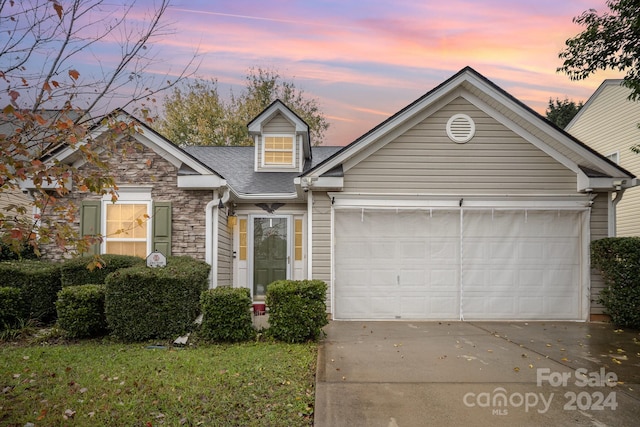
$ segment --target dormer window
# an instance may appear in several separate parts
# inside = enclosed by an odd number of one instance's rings
[[[301,173],[305,162],[311,159],[311,146],[309,138],[309,127],[303,120],[279,100],[276,100],[248,124],[249,135],[254,138],[255,154],[254,172],[274,172],[291,173],[296,172]]]
[[[270,135],[268,136],[264,136],[263,151],[263,165],[268,166],[295,166],[295,148],[294,137],[290,135]]]

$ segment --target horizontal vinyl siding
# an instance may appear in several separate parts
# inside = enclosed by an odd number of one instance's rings
[[[628,170],[636,176],[640,175],[640,156],[632,152],[629,148],[640,143],[640,130],[638,126],[640,119],[640,103],[627,100],[630,90],[615,83],[603,88],[602,92],[595,98],[591,102],[568,131],[583,142],[602,154],[606,156],[618,152],[620,166]],[[637,213],[640,209],[640,192],[636,187],[625,191],[624,195],[617,208],[617,225],[616,232],[618,236],[640,236],[640,224],[637,220]]]
[[[218,275],[217,282],[219,286],[230,286],[233,284],[232,269],[232,242],[231,231],[227,225],[227,214],[223,209],[219,209],[219,222],[218,245]]]
[[[532,193],[563,194],[576,191],[576,175],[546,154],[463,99],[459,98],[424,120],[359,163],[345,173],[345,192],[403,193],[410,192],[472,194],[521,194]],[[467,113],[476,123],[476,134],[467,144],[457,144],[446,136],[446,121],[455,113]]]
[[[636,236],[640,236],[640,221],[638,215],[640,211],[640,188],[634,187],[629,189],[625,190],[623,197],[617,206],[616,235],[621,237]]]
[[[594,203],[591,209],[590,223],[591,233],[591,241],[593,241],[608,237],[608,213],[607,215],[609,193],[598,193],[597,197],[594,199]],[[590,310],[591,314],[603,314],[603,306],[597,302],[599,297],[600,292],[604,287],[604,283],[598,270],[592,268],[591,273],[591,284],[590,299],[591,305]]]
[[[282,114],[277,114],[267,122],[263,124],[263,133],[280,133],[293,134],[295,130],[294,125],[287,120]]]
[[[313,192],[313,199],[314,203],[312,212],[313,224],[312,256],[313,256],[312,264],[313,268],[311,277],[316,280],[321,280],[328,284],[328,291],[326,300],[327,312],[332,312],[331,301],[331,203],[327,194]]]
[[[26,208],[26,216],[32,216],[32,207],[29,198],[20,191],[16,190],[9,190],[11,189],[0,192],[0,210],[5,216],[13,218],[15,216],[21,217],[22,215],[17,214],[15,209],[10,210],[6,210],[7,207],[11,205],[22,206]]]

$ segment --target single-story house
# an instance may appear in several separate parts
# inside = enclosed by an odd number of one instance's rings
[[[579,111],[565,129],[569,133],[599,152],[609,159],[635,174],[640,173],[640,155],[632,151],[631,147],[640,145],[640,102],[629,100],[631,90],[623,85],[623,79],[607,79],[598,88]],[[640,222],[637,217],[640,210],[640,188],[636,187],[627,189],[622,188],[615,193],[612,206],[615,210],[615,222],[611,221],[609,235],[614,236],[640,236]]]
[[[94,250],[146,256],[155,249],[171,255],[190,255],[212,264],[211,286],[249,287],[254,301],[263,301],[268,284],[277,279],[319,279],[328,283],[327,306],[333,319],[587,320],[603,313],[594,301],[603,284],[597,272],[590,268],[589,241],[608,237],[612,192],[637,184],[634,176],[542,117],[468,66],[345,147],[312,146],[307,124],[283,103],[277,100],[247,125],[256,145],[252,147],[178,147],[142,123],[131,137],[143,148],[112,163],[119,187],[118,202],[73,189],[68,200],[80,207],[78,226],[83,234],[101,234],[105,240]],[[151,217],[144,226],[128,234],[112,234],[146,213]],[[60,162],[78,162],[77,152],[67,149],[55,153]],[[108,130],[96,127],[94,136]]]

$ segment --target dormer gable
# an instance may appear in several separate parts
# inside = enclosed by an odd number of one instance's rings
[[[255,154],[255,160],[254,171],[259,172],[302,172],[305,162],[311,158],[311,152],[309,134],[309,128],[305,121],[290,109],[280,100],[276,100],[248,124],[249,133],[254,140]]]

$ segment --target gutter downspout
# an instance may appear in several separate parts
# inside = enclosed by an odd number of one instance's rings
[[[313,192],[308,192],[307,195],[307,272],[306,276],[308,280],[312,280],[313,276]]]
[[[205,260],[211,267],[209,282],[209,288],[216,288],[218,284],[218,267],[219,227],[219,210],[218,206],[220,202],[225,203],[229,200],[230,195],[226,187],[221,187],[220,190],[223,194],[220,198],[218,190],[214,191],[214,197],[207,205],[205,209]]]
[[[615,237],[617,233],[616,232],[617,205],[622,199],[624,193],[624,189],[617,187],[615,194],[615,198],[611,200],[611,209],[609,210],[608,227],[608,237]]]

